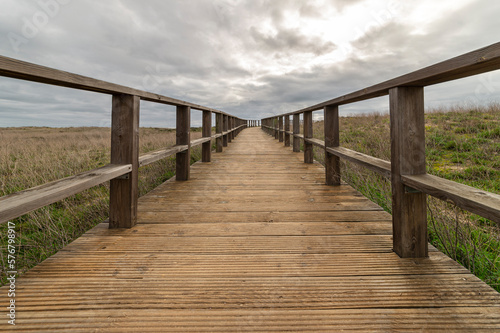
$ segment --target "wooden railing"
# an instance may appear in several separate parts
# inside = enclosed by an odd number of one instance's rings
[[[364,166],[389,178],[392,184],[393,250],[402,257],[424,257],[428,256],[426,194],[454,203],[459,207],[494,221],[500,224],[500,195],[491,193],[431,175],[426,173],[425,152],[424,91],[427,86],[500,69],[500,42],[489,46],[381,83],[352,93],[329,100],[297,111],[262,119],[262,129],[286,145],[290,146],[290,137],[293,136],[293,152],[300,152],[300,140],[304,140],[304,163],[313,163],[313,145],[325,149],[326,185],[340,185],[340,158]],[[386,161],[341,147],[339,139],[339,106],[389,94],[390,109],[391,161]],[[324,141],[313,138],[312,111],[324,110]],[[303,114],[303,135],[300,134],[300,114]],[[290,117],[293,117],[293,131],[289,131]]]
[[[211,140],[216,139],[216,151],[220,152],[248,123],[244,120],[214,109],[156,94],[90,78],[5,57],[0,57],[0,76],[112,95],[111,136],[111,162],[106,166],[9,195],[0,198],[0,223],[5,222],[110,180],[110,205],[109,228],[129,228],[135,225],[137,220],[138,178],[138,168],[175,154],[176,158],[176,180],[188,180],[190,168],[190,151],[192,147],[202,145],[202,162],[211,161]],[[167,148],[139,156],[139,122],[140,100],[176,106],[176,146]],[[190,119],[191,109],[202,111],[202,138],[190,141]],[[212,112],[216,115],[216,134],[212,136]]]

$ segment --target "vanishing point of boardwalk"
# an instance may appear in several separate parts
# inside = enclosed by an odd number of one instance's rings
[[[500,295],[461,266],[430,246],[428,259],[402,259],[392,252],[392,231],[391,216],[347,185],[324,186],[324,169],[320,164],[303,164],[303,156],[275,141],[258,127],[243,130],[223,153],[213,154],[211,163],[196,163],[191,169],[191,180],[183,182],[168,181],[139,200],[138,225],[130,229],[109,229],[104,222],[17,280],[16,303],[16,326],[0,325],[0,330],[41,331],[53,332],[132,331],[198,332],[271,331],[330,332],[343,330],[378,331],[500,331]],[[6,304],[6,286],[0,292],[1,304]]]

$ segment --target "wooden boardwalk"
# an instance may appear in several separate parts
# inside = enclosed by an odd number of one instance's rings
[[[346,185],[330,187],[324,185],[324,168],[318,164],[303,164],[303,155],[292,152],[257,128],[245,129],[222,153],[214,153],[212,162],[193,164],[191,180],[186,182],[168,181],[139,200],[139,224],[131,229],[107,229],[107,224],[101,224],[20,278],[16,285],[16,326],[8,326],[5,314],[0,325],[0,330],[85,332],[100,331],[229,332],[248,331],[275,332],[288,331],[311,332],[348,330],[371,331],[488,331],[500,331],[500,295],[464,269],[430,246],[429,259],[401,259],[391,251],[391,216]],[[7,287],[0,290],[0,304],[7,304]]]

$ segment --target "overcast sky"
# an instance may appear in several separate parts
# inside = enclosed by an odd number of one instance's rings
[[[500,0],[416,0],[394,1],[362,0],[92,0],[0,0],[0,54],[6,56],[164,95],[219,109],[245,119],[258,119],[275,114],[297,110],[386,80],[435,63],[500,41]],[[111,99],[108,95],[79,91],[0,77],[0,126],[109,126]],[[460,104],[481,104],[500,100],[500,71],[426,88],[426,107]],[[173,107],[141,102],[141,126],[172,127],[175,115]],[[384,112],[388,110],[388,97],[341,107],[341,115],[375,111]],[[193,125],[199,125],[201,117],[200,112],[193,112]]]

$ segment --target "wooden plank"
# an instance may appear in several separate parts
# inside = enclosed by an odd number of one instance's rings
[[[132,168],[131,164],[120,165],[108,164],[108,165],[59,180],[8,195],[0,198],[0,223],[6,222],[34,210],[53,203],[115,178],[131,172]]]
[[[312,139],[313,137],[313,127],[312,112],[304,112],[303,116],[304,128],[304,163],[313,163],[314,159],[313,154],[313,145],[310,141],[306,141],[306,139]]]
[[[402,257],[427,257],[427,214],[426,197],[424,193],[407,193],[401,178],[402,175],[426,174],[425,151],[424,92],[422,87],[399,87],[390,90],[391,161],[392,207],[394,243],[394,251]]]
[[[326,151],[341,158],[349,161],[363,166],[384,176],[390,179],[391,175],[391,162],[380,159],[345,148],[341,147],[337,147],[335,148],[326,148]]]
[[[328,106],[324,108],[324,128],[325,140],[322,145],[325,149],[325,175],[326,185],[337,186],[341,184],[340,163],[340,158],[337,156],[329,152],[327,148],[334,148],[339,147],[340,143],[339,116],[339,111],[338,106]]]
[[[386,95],[388,95],[390,89],[401,86],[416,86],[423,87],[467,77],[500,69],[500,43],[496,43],[482,48],[421,69],[349,94],[338,97],[288,114],[288,115],[320,110],[329,105],[340,105],[352,103]]]
[[[211,137],[204,137],[194,140],[192,140],[190,146],[193,147],[201,145],[205,143],[211,142]]]
[[[180,181],[184,181],[189,180],[190,176],[190,147],[191,143],[190,138],[190,115],[191,111],[189,107],[181,106],[177,106],[176,111],[176,145],[188,145],[188,149],[184,151],[176,153],[176,180]]]
[[[224,112],[214,109],[177,99],[120,85],[76,74],[38,65],[23,61],[2,56],[0,56],[0,76],[53,85],[82,90],[115,95],[122,94],[138,96],[142,100],[164,104],[178,106],[187,106],[193,109],[225,114]]]
[[[489,219],[500,224],[500,195],[492,193],[452,181],[428,174],[422,174],[420,175],[404,175],[401,177],[404,184],[412,188],[446,201],[449,201],[461,208]]]
[[[139,167],[145,166],[155,162],[173,155],[177,153],[185,151],[189,148],[188,145],[182,145],[178,146],[175,146],[150,152],[139,157]]]
[[[296,153],[300,152],[300,139],[295,135],[299,135],[300,133],[300,115],[298,114],[294,114],[293,117],[293,151]]]
[[[325,142],[322,140],[314,138],[304,138],[304,141],[307,143],[311,144],[320,148],[325,148]]]
[[[209,138],[209,140],[202,143],[202,162],[210,162],[211,160],[211,149],[212,151],[211,142],[212,120],[212,113],[209,111],[203,111],[202,124],[202,136],[205,138]]]
[[[134,226],[137,220],[138,184],[139,152],[139,114],[140,100],[138,96],[126,95],[113,95],[112,102],[111,146],[111,164],[131,164],[132,169],[128,177],[119,179],[115,178],[110,181],[110,194],[109,213],[110,219],[109,228],[130,228]]]

